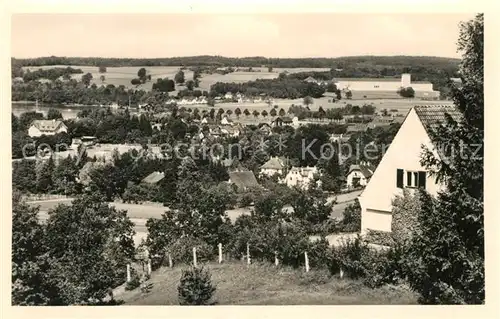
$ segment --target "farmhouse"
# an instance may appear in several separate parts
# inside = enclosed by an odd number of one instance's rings
[[[424,167],[420,163],[423,146],[429,149],[437,156],[444,160],[444,156],[433,143],[428,132],[444,122],[446,113],[456,120],[460,120],[461,114],[454,106],[432,105],[430,106],[416,106],[411,109],[363,192],[359,198],[362,211],[362,218],[361,233],[364,234],[370,230],[390,232],[392,220],[392,201],[396,195],[402,195],[404,189],[412,190],[418,188],[424,188],[432,195],[436,195],[441,188],[437,183],[434,177],[430,176]]]
[[[62,121],[58,120],[34,120],[32,124],[28,130],[28,135],[31,137],[39,137],[43,135],[53,135],[64,132],[67,132],[68,128]]]
[[[272,123],[273,127],[280,127],[284,125],[289,125],[296,124],[293,122],[298,122],[298,118],[295,118],[293,119],[287,116],[282,116],[284,117],[277,117]]]
[[[348,189],[356,188],[362,186],[366,186],[373,173],[375,169],[370,163],[365,162],[361,162],[360,164],[351,165],[348,173],[346,179]]]
[[[304,78],[304,82],[314,83],[318,83],[318,81],[314,78],[310,76],[308,77],[305,79]]]
[[[296,186],[305,190],[309,189],[314,178],[319,172],[316,167],[292,167],[286,176],[283,181],[288,187],[294,187]]]
[[[266,176],[270,177],[276,174],[278,175],[282,175],[283,174],[285,169],[286,169],[286,160],[278,157],[271,157],[268,161],[261,166],[260,171],[260,175],[262,176]]]

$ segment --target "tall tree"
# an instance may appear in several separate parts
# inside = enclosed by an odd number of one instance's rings
[[[313,104],[314,101],[312,97],[308,96],[306,96],[305,98],[304,96],[303,103],[306,107],[307,107],[312,104]]]
[[[47,274],[50,264],[46,253],[45,238],[43,226],[39,222],[39,209],[30,207],[21,201],[19,193],[14,192],[13,197],[12,224],[12,303],[15,305],[41,305],[54,304],[57,292],[57,288],[49,284],[47,278]]]
[[[436,200],[423,194],[422,210],[417,217],[419,230],[415,234],[409,249],[408,258],[410,265],[409,281],[414,289],[420,293],[422,303],[433,304],[481,304],[485,301],[484,253],[483,151],[484,139],[484,96],[483,89],[484,83],[483,66],[484,26],[483,15],[479,14],[472,20],[461,24],[458,48],[463,54],[460,70],[463,85],[452,89],[455,104],[464,117],[456,123],[449,115],[446,122],[430,134],[437,147],[456,150],[452,156],[437,159],[430,150],[425,151],[422,161],[445,187],[444,191],[439,192]]]
[[[175,75],[174,79],[176,83],[183,84],[185,81],[185,75],[183,71],[181,70]]]
[[[63,119],[63,117],[60,111],[56,109],[52,108],[51,107],[48,111],[47,115],[47,119],[49,120],[58,119],[56,120]]]
[[[47,222],[47,243],[49,254],[56,261],[51,270],[51,277],[57,282],[60,289],[59,294],[63,304],[92,304],[104,302],[111,289],[124,282],[126,277],[125,265],[131,261],[135,252],[133,238],[134,233],[133,224],[126,215],[126,211],[119,211],[105,203],[103,198],[95,195],[76,198],[71,205],[60,205],[50,212],[50,216]]]
[[[82,76],[81,80],[84,85],[89,86],[91,81],[93,78],[92,74],[90,73],[86,73],[86,74]]]

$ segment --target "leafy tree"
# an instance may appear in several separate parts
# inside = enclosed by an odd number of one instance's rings
[[[12,113],[11,114],[11,132],[13,132],[13,133],[18,131],[20,127],[19,118]]]
[[[270,116],[274,117],[278,114],[277,113],[276,109],[273,108],[270,112],[269,114]]]
[[[247,115],[247,117],[251,114],[249,110],[247,109],[246,108],[243,112],[246,117]]]
[[[431,151],[426,150],[421,162],[430,169],[433,175],[445,186],[445,190],[440,192],[435,200],[425,193],[422,194],[422,208],[418,215],[418,230],[413,236],[408,255],[410,273],[408,277],[411,286],[421,294],[420,302],[428,304],[483,304],[485,296],[484,251],[484,198],[483,171],[484,163],[483,156],[484,134],[484,77],[483,73],[484,63],[484,14],[479,14],[472,20],[461,24],[458,48],[463,54],[460,70],[462,81],[462,87],[452,89],[455,105],[463,113],[463,118],[457,122],[450,117],[439,128],[432,130],[430,134],[437,148],[445,146],[449,149],[460,150],[460,155],[436,158]]]
[[[51,155],[48,160],[44,160],[37,163],[36,170],[36,187],[39,192],[46,193],[50,192],[53,188],[53,183],[52,176],[54,169],[54,161]]]
[[[282,117],[286,115],[286,113],[284,109],[282,107],[279,111],[278,115],[279,113],[279,117],[280,115]]]
[[[146,77],[146,74],[147,72],[145,68],[140,68],[138,71],[137,75],[139,79],[142,79]]]
[[[86,74],[82,76],[81,80],[84,85],[89,86],[91,81],[93,78],[92,74],[90,73],[86,73]]]
[[[407,98],[411,98],[415,97],[415,92],[413,88],[411,87],[403,88],[403,87],[398,90],[398,94],[403,97]]]
[[[13,193],[12,226],[12,305],[38,305],[57,304],[57,288],[47,279],[50,265],[49,259],[46,252],[44,228],[39,221],[39,209],[30,207],[21,201],[19,194]]]
[[[52,108],[50,108],[47,113],[47,119],[50,120],[57,119],[55,120],[63,119],[63,117],[60,111],[56,109]]]
[[[36,193],[36,180],[35,161],[33,160],[22,159],[22,160],[17,162],[13,162],[12,183],[12,187],[22,192]]]
[[[126,211],[119,211],[105,203],[102,197],[91,195],[74,199],[71,205],[60,205],[50,212],[47,224],[47,239],[48,253],[55,261],[50,274],[60,289],[59,294],[63,304],[90,304],[101,303],[109,294],[109,290],[124,282],[126,277],[125,265],[131,261],[135,252],[133,238],[134,233],[133,224],[126,215]]]
[[[338,89],[337,88],[334,82],[329,82],[326,87],[326,90],[327,92],[336,93]]]
[[[41,113],[33,111],[34,112],[26,112],[21,114],[19,118],[19,130],[26,131],[28,130],[34,120],[40,120],[44,119],[43,113]]]
[[[194,81],[190,80],[186,82],[186,86],[188,90],[192,91],[194,88]]]
[[[54,168],[52,176],[53,188],[54,192],[59,194],[72,195],[78,193],[80,185],[76,180],[79,173],[79,170],[76,161],[70,156],[59,161],[58,165]]]
[[[267,117],[268,113],[266,110],[263,110],[261,113],[261,114],[263,117]]]
[[[229,108],[226,112],[227,115],[230,116],[232,115],[233,111],[230,109]]]
[[[142,83],[140,79],[135,78],[133,79],[132,79],[130,83],[133,85],[140,85]]]
[[[348,205],[344,210],[343,216],[341,224],[341,228],[343,232],[359,232],[361,229],[361,208],[358,200],[356,199],[353,204]]]
[[[351,99],[352,97],[352,92],[349,90],[345,92],[345,93],[347,99]]]
[[[261,114],[256,110],[254,110],[252,113],[255,118],[256,118]]]
[[[107,70],[106,66],[100,65],[98,68],[99,73],[106,73],[107,71]]]
[[[314,101],[310,96],[306,96],[305,98],[304,96],[303,103],[306,107],[307,107],[312,104],[314,103]]]
[[[273,67],[271,66],[268,67],[268,72],[273,72]]]
[[[234,112],[237,117],[239,118],[242,113],[243,112],[239,109],[241,108],[236,108]]]
[[[106,76],[102,75],[100,77],[101,82],[104,83],[106,78],[104,77]]]
[[[174,79],[176,83],[183,84],[185,81],[185,75],[183,71],[181,70],[175,75]]]

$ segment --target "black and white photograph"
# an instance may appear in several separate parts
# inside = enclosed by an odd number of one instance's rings
[[[10,95],[11,177],[12,201],[10,305],[17,307],[42,306],[90,306],[377,305],[484,305],[486,297],[484,207],[484,16],[483,12],[396,13],[192,13],[15,13],[10,20]]]

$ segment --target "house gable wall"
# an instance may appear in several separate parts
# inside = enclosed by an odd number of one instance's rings
[[[432,145],[430,139],[414,109],[411,109],[409,113],[374,173],[359,199],[362,210],[362,233],[366,233],[368,229],[387,231],[390,230],[391,222],[392,201],[396,195],[403,195],[403,190],[397,187],[397,169],[402,169],[406,171],[427,171],[420,163],[423,145],[431,149]],[[434,177],[427,175],[426,182],[426,190],[432,195],[436,195],[439,189]]]

